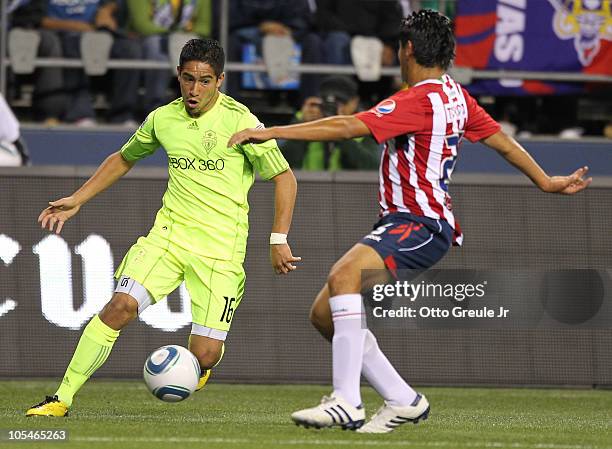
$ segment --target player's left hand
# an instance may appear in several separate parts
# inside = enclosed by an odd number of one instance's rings
[[[585,166],[577,170],[572,174],[568,176],[554,176],[549,179],[549,184],[545,190],[546,192],[570,195],[577,193],[585,189],[593,182],[591,177],[585,179],[584,177],[588,171],[588,167]]]
[[[227,146],[228,148],[238,144],[249,143],[260,143],[264,142],[273,138],[270,133],[268,129],[264,128],[248,128],[236,133],[232,135],[228,142]]]
[[[273,268],[277,274],[287,274],[296,269],[297,267],[292,263],[301,261],[301,257],[294,257],[288,244],[276,244],[274,245],[270,245],[270,257]]]

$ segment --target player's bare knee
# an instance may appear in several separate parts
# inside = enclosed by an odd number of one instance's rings
[[[205,347],[199,346],[201,347],[193,347],[189,350],[195,355],[199,362],[202,369],[209,369],[213,367],[217,364],[221,358],[222,354],[221,348],[217,348]]]
[[[138,305],[137,301],[133,298],[126,294],[116,294],[111,301],[111,305],[120,313],[133,319],[137,316],[138,310]]]
[[[127,324],[131,321],[136,318],[138,310],[138,303],[128,295],[124,294],[115,294],[109,303],[107,303],[100,314],[101,320],[112,327],[115,327],[109,323],[122,326]]]
[[[347,293],[356,293],[359,291],[360,281],[360,273],[354,269],[354,268],[351,264],[343,263],[336,263],[332,268],[328,276],[327,281],[331,296]]]
[[[340,285],[343,283],[346,277],[341,265],[335,264],[330,271],[328,275],[327,282],[328,286],[330,290],[330,294]]]

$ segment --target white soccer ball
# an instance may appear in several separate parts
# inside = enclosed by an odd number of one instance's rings
[[[168,345],[159,348],[152,352],[145,362],[143,373],[145,382],[152,394],[161,400],[168,402],[178,402],[186,399],[189,395],[195,391],[199,380],[201,371],[199,363],[196,357],[187,349],[181,346],[175,345]]]

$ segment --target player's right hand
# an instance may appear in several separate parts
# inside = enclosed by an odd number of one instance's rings
[[[592,178],[584,178],[588,171],[588,167],[585,166],[577,170],[572,174],[568,176],[554,176],[549,179],[549,185],[543,190],[550,193],[558,193],[567,195],[571,195],[579,192],[587,188],[592,183]]]
[[[275,244],[270,246],[270,257],[272,266],[276,274],[287,274],[296,269],[297,268],[293,263],[301,261],[301,257],[294,257],[288,244]]]
[[[55,230],[56,234],[60,233],[63,227],[64,223],[78,212],[81,206],[72,196],[70,196],[55,201],[49,202],[49,207],[45,208],[38,217],[38,221],[43,229],[47,228],[51,231],[53,231],[56,224],[58,225]]]

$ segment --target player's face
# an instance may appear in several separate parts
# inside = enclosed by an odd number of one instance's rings
[[[214,104],[218,96],[218,91],[224,79],[224,72],[218,78],[211,66],[207,63],[199,61],[188,61],[182,67],[178,67],[178,78],[182,95],[187,113],[193,117],[197,117],[211,108]]]

